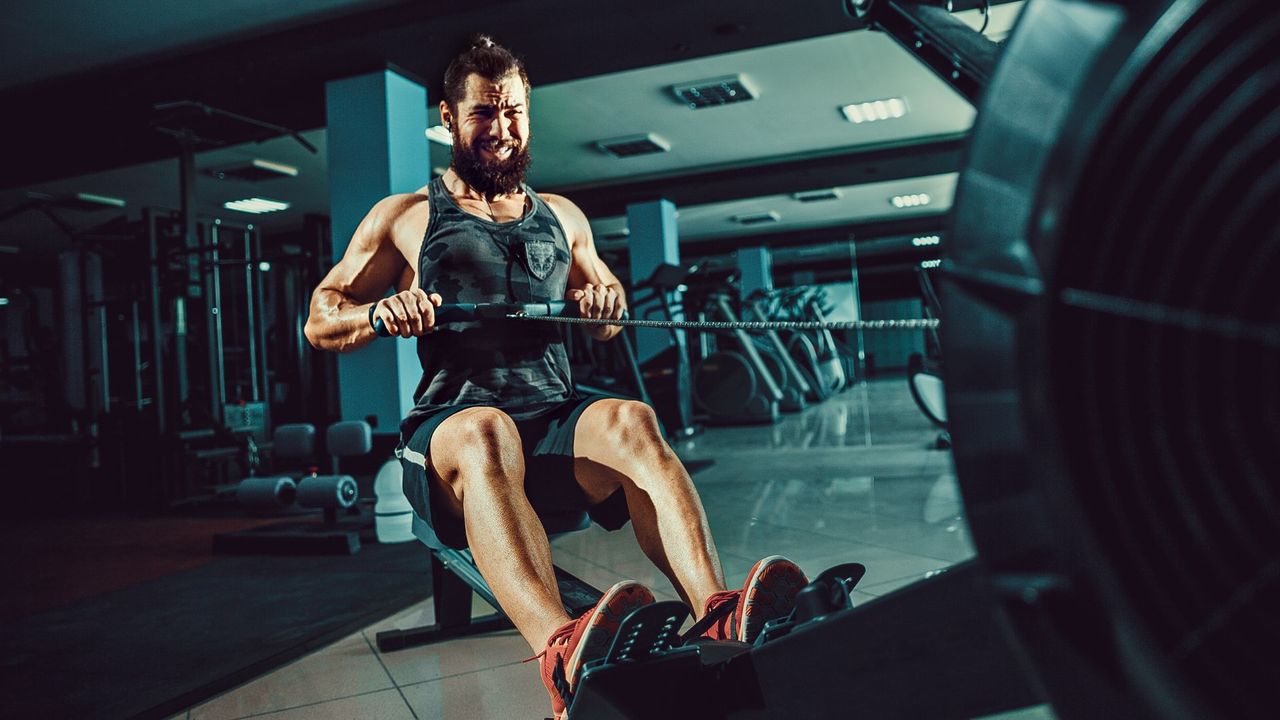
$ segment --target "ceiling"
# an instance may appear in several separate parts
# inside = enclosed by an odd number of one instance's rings
[[[809,26],[772,34],[807,33],[811,36],[725,52],[597,73],[546,83],[532,51],[508,41],[527,57],[535,87],[531,105],[534,163],[529,183],[538,189],[563,192],[583,206],[605,245],[625,226],[625,202],[668,196],[680,206],[679,229],[683,243],[853,225],[942,213],[949,207],[963,137],[974,119],[973,108],[885,36],[863,30],[815,33]],[[0,93],[32,93],[79,79],[95,49],[120,67],[221,38],[264,32],[294,25],[382,15],[402,4],[372,0],[327,0],[299,8],[297,3],[254,3],[256,22],[245,21],[247,2],[230,2],[201,19],[222,34],[192,23],[130,43],[128,33],[67,51],[31,42],[3,49],[5,69],[0,84],[20,88]],[[209,168],[257,157],[298,167],[298,176],[253,183],[201,175],[196,185],[199,214],[255,222],[269,230],[296,227],[305,213],[326,213],[328,204],[323,127],[301,133],[320,150],[313,155],[287,136],[199,153],[198,167]],[[139,147],[143,161],[52,179],[21,181],[0,193],[0,212],[23,205],[30,190],[57,197],[84,191],[124,199],[133,215],[148,206],[178,206],[177,161],[145,157],[153,148]],[[672,83],[743,74],[758,93],[755,101],[691,111],[669,91]],[[41,212],[26,212],[0,222],[0,243],[38,252],[66,245],[65,234]],[[671,144],[669,153],[620,159],[603,154],[593,146],[598,139],[653,132]],[[905,98],[910,112],[900,119],[854,125],[838,112],[842,104],[895,97]],[[265,216],[241,216],[221,208],[222,202],[255,195],[290,202],[290,210]],[[997,40],[1008,32],[1021,3],[996,5],[987,33]],[[54,209],[60,220],[77,229],[92,226],[113,215]],[[841,187],[840,199],[804,205],[790,198],[792,191]],[[888,200],[894,195],[928,191],[934,201],[925,207],[896,209]],[[746,229],[731,220],[735,215],[771,210],[779,214],[779,221]],[[747,34],[770,35],[748,26],[724,28],[717,40]],[[45,10],[26,8],[16,21],[37,27]],[[11,58],[42,65],[39,70],[12,72]],[[447,151],[433,144],[434,164],[447,164]],[[527,11],[527,3],[491,3],[495,8]],[[136,23],[138,17],[122,11],[111,22]],[[959,15],[977,27],[982,18],[974,11]],[[656,14],[679,15],[658,3]],[[161,15],[163,3],[142,3]],[[53,142],[47,153],[69,154]],[[212,102],[191,87],[192,98]],[[124,144],[99,136],[101,145]],[[137,91],[135,79],[123,93]],[[274,123],[279,117],[254,116]]]
[[[125,67],[206,48],[238,38],[260,36],[327,19],[338,19],[360,11],[393,6],[395,0],[222,0],[212,3],[187,3],[176,13],[172,0],[136,0],[108,3],[97,0],[61,0],[57,2],[13,4],[5,9],[5,36],[0,48],[0,91],[98,69],[106,65]]]

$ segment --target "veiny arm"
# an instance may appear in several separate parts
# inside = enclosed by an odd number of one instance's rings
[[[376,204],[358,226],[342,259],[332,268],[313,293],[305,334],[312,345],[318,349],[345,352],[361,348],[376,338],[368,319],[370,306],[382,298],[387,289],[400,284],[408,263],[395,242],[395,229],[410,210],[427,198],[420,195],[406,194],[387,197]]]
[[[568,282],[567,300],[581,303],[587,302],[602,310],[602,317],[620,318],[627,306],[624,288],[618,279],[599,256],[587,218],[575,204],[560,196],[550,195],[544,197],[556,212],[569,237],[572,256]],[[587,331],[598,340],[610,340],[622,330],[621,326],[591,326]],[[583,300],[588,293],[591,297]]]

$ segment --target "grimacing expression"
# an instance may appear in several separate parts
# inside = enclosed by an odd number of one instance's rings
[[[467,76],[466,95],[453,110],[441,102],[441,115],[450,123],[453,140],[452,159],[455,172],[472,188],[487,195],[512,193],[521,187],[531,161],[528,149],[529,131],[527,89],[517,73],[512,72],[496,81],[490,81],[477,74]]]

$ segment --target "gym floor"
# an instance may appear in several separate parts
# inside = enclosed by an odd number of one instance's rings
[[[754,561],[768,554],[786,554],[812,575],[839,562],[861,561],[868,569],[853,601],[866,602],[974,556],[948,451],[930,449],[936,433],[915,407],[901,378],[866,383],[772,426],[712,428],[675,448],[685,460],[712,459],[716,463],[696,476],[730,587],[741,584]],[[374,636],[382,629],[416,627],[434,620],[429,599],[177,716],[194,720],[229,720],[239,718],[451,718],[529,718],[546,716],[549,706],[534,663],[521,664],[530,651],[514,630],[384,654],[375,649]],[[648,584],[659,598],[678,599],[672,586],[643,556],[628,528],[612,534],[596,528],[557,539],[553,549],[557,564],[600,588],[627,577]],[[1053,715],[1045,706],[999,715],[1000,720],[1052,720]],[[490,611],[478,600],[476,614]]]

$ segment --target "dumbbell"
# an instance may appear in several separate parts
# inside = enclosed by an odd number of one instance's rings
[[[295,481],[290,476],[271,476],[267,477],[249,477],[240,482],[236,490],[236,500],[246,508],[266,512],[280,511],[294,504],[298,489]],[[296,463],[309,463],[314,455],[316,430],[312,424],[301,423],[280,425],[273,434],[273,452],[277,461],[288,461]]]
[[[298,504],[303,507],[322,508],[325,512],[326,524],[336,524],[337,510],[351,508],[358,500],[358,485],[352,476],[339,474],[319,475],[313,472],[310,476],[303,477],[297,485],[296,498]],[[338,457],[347,457],[367,454],[372,449],[372,429],[366,421],[345,421],[332,424],[326,432],[326,447],[329,454]]]
[[[358,496],[358,489],[355,479],[348,475],[310,475],[302,478],[296,486],[296,500],[299,505],[304,507],[346,509],[355,504]]]
[[[298,486],[291,478],[283,476],[276,477],[254,477],[243,479],[236,489],[236,499],[242,505],[251,509],[265,511],[281,510],[293,505],[297,496]]]

